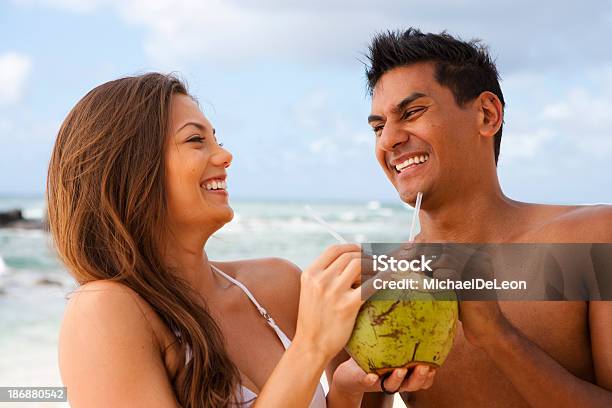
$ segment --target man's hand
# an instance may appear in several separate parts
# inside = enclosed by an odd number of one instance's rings
[[[337,391],[346,394],[355,395],[367,392],[381,392],[381,379],[378,375],[371,373],[369,374],[363,371],[352,358],[351,358],[338,366],[333,376],[332,386],[336,387]],[[409,370],[405,368],[395,369],[384,382],[386,390],[390,392],[413,392],[422,389],[427,389],[432,385],[436,370],[430,366],[424,365],[418,365],[411,370],[411,374],[407,376]]]
[[[476,296],[463,291],[457,291],[459,302],[459,317],[461,321],[465,337],[469,342],[478,347],[482,347],[489,341],[514,330],[503,314],[496,299],[495,292],[481,292]],[[441,257],[433,264],[434,270],[432,276],[437,279],[468,280],[475,278],[490,280],[494,279],[494,271],[490,256],[476,245],[450,244],[442,247]],[[476,298],[480,300],[464,300]]]

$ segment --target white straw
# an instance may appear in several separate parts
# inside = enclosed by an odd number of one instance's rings
[[[345,245],[347,242],[335,229],[324,220],[308,205],[306,205],[305,208],[311,217],[327,230],[336,240]]]
[[[417,221],[421,205],[423,193],[422,192],[418,192],[415,206],[410,229],[409,242],[413,242],[415,238],[415,233],[416,221]]]

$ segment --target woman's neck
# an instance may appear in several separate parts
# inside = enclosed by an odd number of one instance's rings
[[[191,287],[200,293],[206,293],[212,290],[217,286],[215,278],[211,268],[209,260],[204,248],[209,236],[201,233],[193,232],[189,233],[187,228],[182,228],[178,234],[177,229],[173,229],[164,243],[163,260],[168,267],[181,278],[185,280]]]

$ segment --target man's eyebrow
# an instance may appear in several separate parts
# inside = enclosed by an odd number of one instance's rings
[[[409,105],[416,100],[423,97],[424,97],[428,96],[424,94],[419,92],[415,92],[401,100],[395,107],[393,110],[394,113],[398,113],[400,112]]]
[[[177,128],[177,133],[183,129],[188,126],[193,126],[197,128],[203,132],[205,132],[207,128],[203,124],[196,122],[188,122],[184,124],[178,129]],[[212,132],[214,136],[216,133],[216,129],[214,128],[212,128]]]
[[[368,118],[368,123],[370,123],[376,121],[382,121],[385,119],[382,116],[378,115],[369,115]]]

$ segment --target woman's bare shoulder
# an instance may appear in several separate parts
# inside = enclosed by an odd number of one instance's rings
[[[294,334],[299,302],[301,269],[290,261],[280,258],[259,258],[227,262],[215,262],[217,267],[233,276],[247,286],[254,295],[280,325],[290,338]]]
[[[66,342],[72,343],[86,337],[95,337],[112,341],[114,336],[120,336],[127,339],[141,338],[153,343],[154,337],[150,321],[152,309],[136,292],[124,284],[112,281],[100,280],[84,284],[69,295],[64,314],[60,335],[60,352]]]
[[[70,397],[72,406],[118,406],[129,401],[136,403],[150,401],[152,397],[146,394],[145,389],[152,387],[159,387],[159,396],[173,407],[174,397],[159,350],[158,342],[149,320],[152,309],[135,291],[120,283],[109,281],[95,281],[83,285],[69,297],[60,331],[59,352],[60,371],[64,384],[71,390]]]
[[[271,258],[263,258],[240,260],[228,262],[215,262],[214,264],[226,273],[228,273],[254,290],[262,291],[284,288],[289,291],[297,291],[299,295],[299,288],[301,269],[293,263],[283,258],[269,257]]]
[[[133,290],[123,283],[107,280],[97,280],[82,285],[69,295],[64,316],[64,321],[69,320],[96,319],[101,324],[108,324],[115,325],[128,320],[139,323],[137,327],[147,328],[151,326],[147,323],[154,312],[150,305]]]

